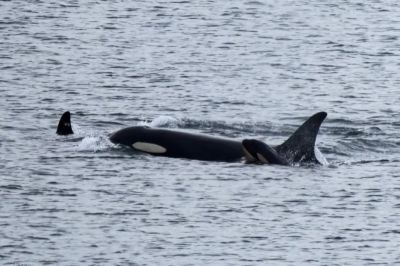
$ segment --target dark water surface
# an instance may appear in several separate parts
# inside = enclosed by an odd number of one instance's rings
[[[395,265],[400,263],[400,175],[399,171],[400,139],[400,57],[400,6],[397,1],[234,1],[14,1],[0,1],[0,264],[25,263],[32,265],[315,265]],[[321,130],[317,145],[330,165],[310,167],[259,166],[152,157],[114,146],[107,141],[107,134],[120,128],[142,123],[236,138],[255,137],[272,144],[282,143],[308,116],[318,111],[328,111],[328,117]],[[66,109],[71,111],[76,136],[59,138],[55,133],[59,117]]]

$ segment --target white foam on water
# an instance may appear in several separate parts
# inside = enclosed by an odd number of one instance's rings
[[[137,124],[140,126],[161,127],[176,127],[180,124],[181,120],[180,119],[169,116],[160,116],[155,118],[151,121],[142,121]]]
[[[113,145],[109,140],[107,136],[102,135],[94,136],[96,135],[91,135],[83,138],[79,144],[77,148],[80,151],[94,151],[94,152],[106,150],[113,146]]]

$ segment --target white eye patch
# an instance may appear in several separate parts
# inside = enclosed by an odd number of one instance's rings
[[[136,143],[132,144],[132,147],[136,149],[144,152],[151,153],[159,154],[164,153],[167,151],[166,148],[156,144],[143,142],[134,142]]]

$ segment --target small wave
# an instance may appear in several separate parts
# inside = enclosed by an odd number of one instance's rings
[[[262,123],[250,121],[251,122],[240,122],[228,123],[224,121],[214,120],[196,120],[185,118],[181,120],[180,126],[188,129],[199,130],[203,133],[208,134],[212,134],[235,138],[239,138],[253,136],[262,136],[269,137],[284,136],[284,133],[277,129],[269,122]]]
[[[140,126],[161,127],[177,127],[180,125],[181,121],[180,119],[169,116],[161,116],[157,117],[151,121],[142,121],[137,124]]]
[[[353,139],[345,140],[341,140],[337,141],[336,152],[347,154],[353,154],[357,152],[368,153],[366,152],[379,153],[386,153],[392,150],[397,148],[396,143],[389,139],[371,138],[355,138]]]

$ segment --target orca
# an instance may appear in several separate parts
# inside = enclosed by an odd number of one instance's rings
[[[286,141],[279,145],[275,146],[271,146],[261,141],[254,139],[245,139],[241,141],[237,140],[207,135],[192,133],[176,130],[157,128],[153,128],[146,126],[136,126],[124,128],[111,134],[109,138],[112,143],[127,146],[135,150],[156,156],[164,156],[176,158],[182,158],[209,161],[231,162],[238,161],[245,159],[247,163],[291,165],[299,163],[312,163],[321,164],[316,157],[314,152],[316,139],[320,126],[328,114],[325,112],[320,112],[313,115],[298,128]],[[57,130],[57,134],[64,135],[73,134],[70,119],[70,113],[66,111],[61,118]]]
[[[244,139],[242,142],[243,149],[245,157],[247,163],[271,164],[289,165],[289,161],[278,153],[275,149],[263,142],[255,139]]]
[[[69,135],[74,133],[71,126],[70,112],[68,111],[64,113],[60,119],[59,122],[56,133],[59,135]]]

